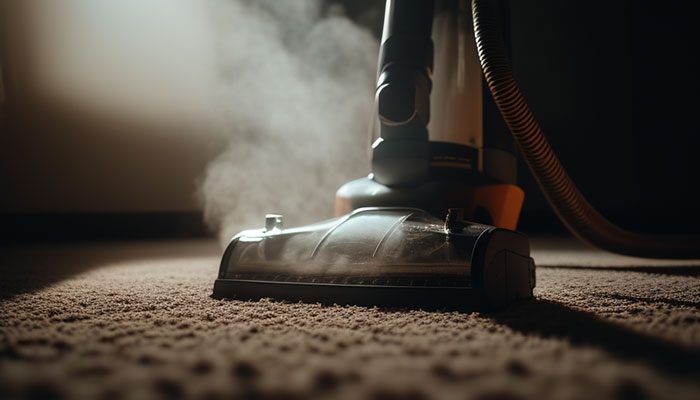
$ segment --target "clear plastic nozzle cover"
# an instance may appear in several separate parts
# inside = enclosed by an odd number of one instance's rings
[[[278,230],[256,230],[244,231],[235,237],[223,258],[219,278],[247,280],[345,284],[408,286],[470,286],[470,280],[473,250],[480,235],[494,228],[486,225],[466,223],[458,230],[446,230],[444,222],[421,210],[405,208],[364,208],[342,217],[298,228]]]

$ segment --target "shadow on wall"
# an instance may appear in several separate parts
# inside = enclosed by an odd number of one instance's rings
[[[58,1],[47,3],[34,0],[8,0],[0,3],[0,57],[5,98],[0,106],[0,213],[120,213],[197,211],[196,181],[211,158],[219,151],[213,131],[216,124],[211,95],[215,81],[215,56],[210,24],[203,5],[182,0],[126,1]]]

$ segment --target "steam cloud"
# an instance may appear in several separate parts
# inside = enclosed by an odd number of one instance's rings
[[[369,169],[368,130],[372,109],[372,97],[376,71],[377,41],[371,34],[342,15],[342,9],[327,6],[319,0],[224,0],[211,3],[216,22],[221,81],[220,101],[227,144],[223,152],[209,164],[201,183],[200,192],[207,222],[218,231],[221,242],[226,243],[238,230],[262,227],[265,212],[283,213],[286,227],[332,217],[335,190],[346,181],[366,175]]]

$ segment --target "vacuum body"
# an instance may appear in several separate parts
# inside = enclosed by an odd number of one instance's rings
[[[422,208],[441,219],[449,208],[461,207],[468,220],[515,230],[525,194],[516,184],[517,176],[516,147],[512,136],[503,122],[483,80],[472,25],[471,12],[467,2],[447,0],[425,1],[390,0],[386,2],[384,25],[380,49],[375,103],[376,115],[372,132],[372,175],[350,182],[339,189],[336,195],[336,215],[342,215],[360,207],[393,206]]]
[[[376,84],[376,116],[372,132],[372,174],[344,185],[336,192],[336,219],[297,228],[283,229],[280,216],[269,215],[264,229],[244,231],[232,239],[225,252],[214,288],[214,296],[244,299],[270,298],[344,304],[465,308],[496,308],[531,297],[535,282],[535,270],[527,237],[515,231],[524,195],[516,183],[515,146],[484,86],[471,23],[471,12],[464,2],[447,0],[387,0]]]

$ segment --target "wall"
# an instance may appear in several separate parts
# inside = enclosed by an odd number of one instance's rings
[[[697,211],[697,185],[700,180],[700,166],[697,162],[700,130],[696,122],[700,87],[700,58],[697,51],[700,38],[697,22],[698,2],[677,1],[659,2],[630,0],[606,2],[576,2],[552,0],[511,1],[512,55],[516,76],[531,106],[568,171],[591,202],[612,219],[631,229],[659,232],[700,232],[700,215]],[[522,167],[521,179],[527,190],[526,210],[533,224],[554,218],[526,171]]]
[[[2,2],[2,67],[4,86],[0,140],[0,213],[93,213],[176,212],[197,210],[196,183],[208,160],[218,153],[221,140],[217,133],[215,88],[216,66],[214,43],[206,8],[202,2],[153,0],[148,2],[128,1],[61,1],[10,0]]]
[[[216,68],[212,37],[206,26],[208,17],[198,2],[153,0],[139,17],[118,9],[102,9],[97,5],[110,3],[85,1],[91,14],[82,16],[68,8],[34,0],[2,1],[2,63],[5,97],[0,117],[0,212],[140,212],[196,210],[195,183],[209,159],[220,151],[216,119],[210,112],[217,99],[206,97]],[[700,88],[698,45],[700,39],[695,2],[673,1],[662,6],[653,1],[565,2],[557,0],[511,1],[512,55],[516,76],[556,150],[583,192],[607,215],[626,226],[649,231],[697,231],[700,224],[696,195],[700,169],[697,162],[699,128],[695,122]],[[525,219],[533,226],[555,224],[554,218],[525,169],[521,165],[521,181],[527,191]],[[376,27],[380,15],[350,1],[348,10]],[[110,47],[100,45],[100,37],[113,38]],[[96,76],[86,73],[89,65],[100,67]],[[67,49],[56,44],[65,39],[74,44]],[[69,93],[76,82],[86,90]],[[156,81],[160,90],[143,90]],[[152,27],[148,18],[160,22]]]

